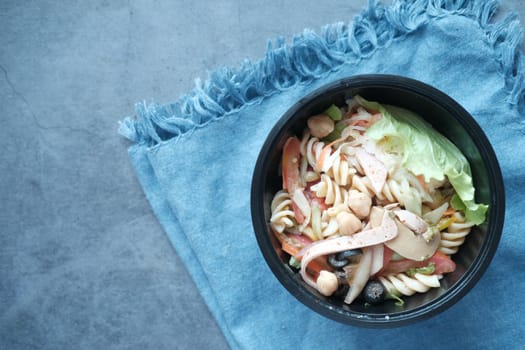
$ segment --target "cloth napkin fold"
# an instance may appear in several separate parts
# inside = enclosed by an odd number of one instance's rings
[[[232,348],[237,349],[384,348],[516,348],[525,332],[523,293],[525,287],[524,236],[519,227],[524,217],[525,157],[525,60],[519,50],[522,30],[516,16],[510,15],[495,24],[496,1],[417,0],[413,1],[394,1],[389,7],[373,1],[350,24],[338,23],[326,26],[318,33],[307,29],[288,43],[281,39],[270,42],[266,55],[257,62],[246,61],[236,68],[223,68],[211,73],[207,81],[198,81],[193,90],[169,104],[137,104],[136,116],[124,119],[119,132],[131,140],[129,155],[148,200]],[[451,96],[471,113],[488,136],[500,161],[507,193],[506,223],[499,249],[488,271],[472,291],[451,308],[431,319],[398,329],[376,330],[347,326],[320,316],[298,302],[279,283],[267,266],[258,248],[252,227],[249,200],[252,173],[258,153],[269,131],[280,116],[304,95],[325,84],[341,78],[364,73],[387,73],[407,76],[435,86]]]

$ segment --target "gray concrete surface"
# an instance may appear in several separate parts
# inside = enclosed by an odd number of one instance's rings
[[[162,102],[172,101],[191,88],[195,77],[206,78],[206,72],[222,65],[237,65],[246,57],[256,59],[264,53],[267,39],[282,35],[289,37],[307,27],[317,29],[324,24],[350,20],[368,1],[216,1],[117,0],[71,1],[2,1],[0,8],[0,349],[228,349],[224,338],[149,207],[128,161],[126,149],[129,143],[117,134],[118,120],[133,113],[134,103],[144,100]],[[502,8],[516,10],[525,19],[525,12],[520,0],[504,1]]]

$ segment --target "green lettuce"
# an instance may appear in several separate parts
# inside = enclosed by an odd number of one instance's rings
[[[383,117],[367,130],[366,135],[380,143],[390,152],[398,153],[403,155],[403,165],[416,175],[422,175],[426,181],[433,179],[440,181],[447,177],[456,192],[451,204],[457,210],[463,211],[467,219],[478,225],[484,222],[488,205],[475,203],[474,195],[475,191],[472,179],[471,171],[468,161],[459,149],[449,140],[434,129],[418,115],[406,109],[389,105],[384,105],[366,100],[359,96],[355,96],[355,101],[365,108],[381,112]]]

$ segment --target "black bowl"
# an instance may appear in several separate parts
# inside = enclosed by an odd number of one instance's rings
[[[254,171],[251,192],[251,207],[252,219],[257,241],[267,263],[281,284],[298,300],[320,314],[337,321],[351,325],[378,328],[394,327],[413,323],[434,316],[454,304],[474,287],[489,265],[498,246],[504,222],[505,200],[503,180],[498,162],[490,143],[480,127],[469,113],[450,97],[435,88],[416,80],[392,75],[361,75],[342,79],[321,88],[298,101],[283,115],[270,132],[260,152]],[[462,151],[470,163],[476,192],[476,202],[489,204],[489,211],[485,223],[474,228],[453,258],[457,265],[455,272],[446,275],[441,281],[441,287],[432,289],[426,293],[405,297],[405,306],[397,306],[391,300],[379,305],[367,306],[358,302],[347,305],[335,298],[323,296],[303,282],[299,274],[287,264],[289,256],[282,251],[269,226],[270,206],[273,195],[282,187],[282,178],[277,174],[284,143],[289,136],[302,134],[308,117],[320,113],[332,104],[343,105],[347,99],[357,94],[366,99],[405,108],[418,114],[449,139]]]

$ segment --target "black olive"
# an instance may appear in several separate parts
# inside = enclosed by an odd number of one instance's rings
[[[338,288],[332,295],[332,296],[339,297],[344,297],[348,293],[349,287],[345,272],[340,270],[335,270],[334,273],[336,276],[338,280]]]
[[[332,295],[336,297],[345,297],[347,294],[350,287],[348,284],[339,284],[339,286],[338,288]]]
[[[386,289],[381,282],[374,280],[370,280],[366,285],[363,291],[363,297],[366,302],[370,304],[376,304],[380,303],[384,301],[386,297]]]
[[[338,269],[342,268],[348,264],[348,262],[346,259],[340,260],[338,260],[337,255],[335,252],[334,254],[330,254],[328,257],[328,263],[333,267],[337,269]]]
[[[348,250],[341,252],[337,254],[337,259],[340,260],[346,259],[350,263],[358,262],[359,259],[362,254],[362,250],[360,249],[351,249],[353,250]]]
[[[359,257],[362,253],[362,249],[353,249],[351,250],[347,250],[342,252],[331,254],[328,257],[328,263],[333,267],[337,269],[338,269],[342,268],[350,263],[354,263],[355,262],[355,258]]]

